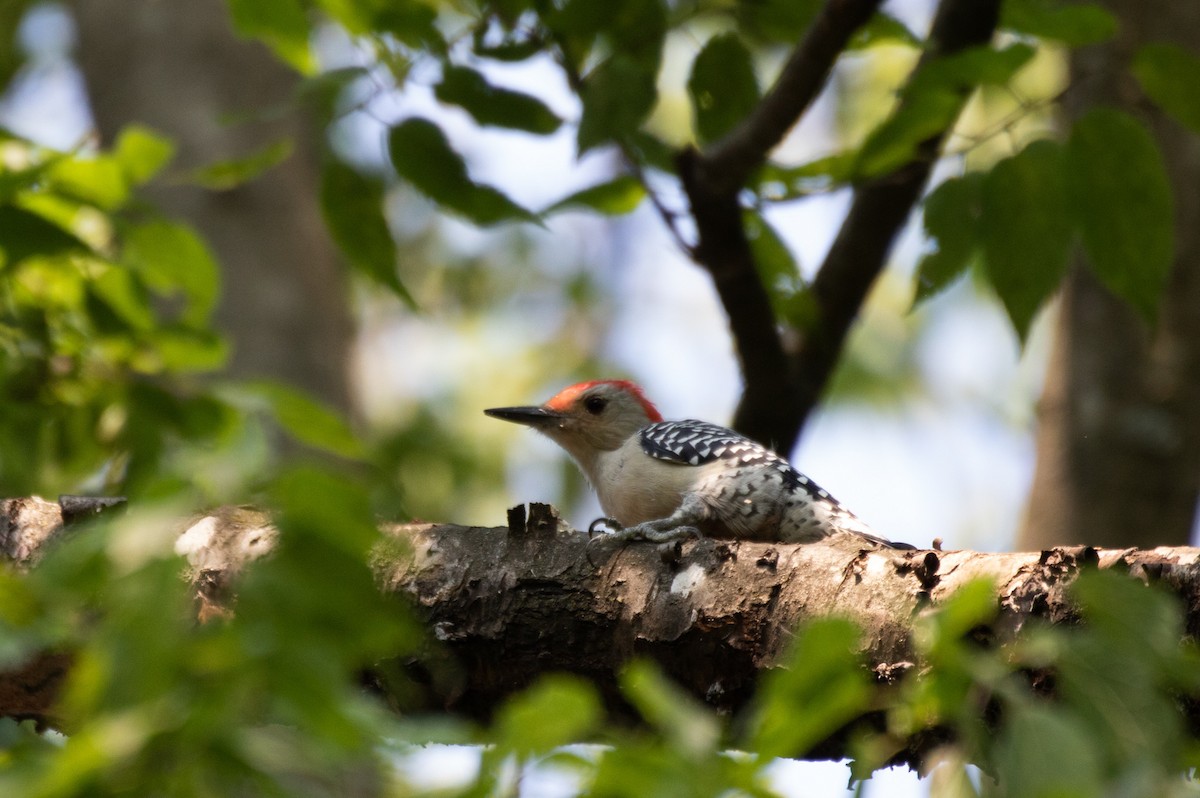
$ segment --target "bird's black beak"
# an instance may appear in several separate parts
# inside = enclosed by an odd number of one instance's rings
[[[561,419],[562,415],[556,412],[542,407],[532,406],[490,408],[483,411],[486,415],[507,421],[537,428],[548,425]]]

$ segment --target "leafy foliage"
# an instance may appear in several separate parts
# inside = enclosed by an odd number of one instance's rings
[[[75,662],[62,708],[70,739],[58,742],[16,721],[0,722],[0,789],[6,794],[384,794],[408,789],[383,756],[381,741],[481,743],[483,763],[463,795],[501,794],[525,768],[555,766],[573,773],[585,795],[772,795],[766,771],[776,757],[801,755],[869,709],[881,713],[882,727],[852,729],[862,778],[886,764],[908,737],[934,727],[947,735],[943,761],[961,795],[974,792],[970,762],[1012,795],[1178,795],[1198,750],[1176,707],[1197,695],[1197,658],[1170,600],[1128,579],[1085,574],[1076,591],[1084,623],[1073,629],[1036,629],[1005,647],[982,645],[977,634],[997,620],[994,590],[977,584],[923,616],[916,646],[921,669],[894,691],[879,691],[861,665],[858,630],[835,618],[799,630],[789,661],[763,681],[749,716],[731,726],[644,661],[629,665],[619,689],[645,723],[637,731],[607,726],[595,687],[571,676],[552,676],[510,701],[488,729],[432,725],[386,712],[354,687],[361,669],[428,645],[405,611],[375,591],[367,562],[378,544],[373,510],[395,510],[397,479],[426,479],[410,506],[423,509],[435,477],[448,491],[476,485],[478,461],[426,411],[388,439],[366,442],[339,416],[281,385],[206,382],[228,353],[209,323],[219,288],[217,266],[200,236],[133,199],[168,164],[174,147],[152,131],[130,127],[109,152],[55,152],[0,133],[0,485],[11,495],[100,485],[164,503],[162,515],[254,491],[277,513],[285,543],[246,574],[232,619],[197,626],[167,527],[154,509],[87,530],[57,548],[29,575],[0,572],[0,664],[14,665],[48,648],[73,651]],[[650,0],[467,3],[229,0],[232,23],[309,77],[304,88],[332,118],[342,89],[383,72],[400,89],[431,63],[433,96],[471,124],[543,137],[573,130],[578,154],[618,154],[621,168],[535,213],[511,198],[508,187],[480,182],[440,116],[405,113],[387,132],[387,177],[326,157],[320,190],[325,221],[355,270],[415,307],[397,269],[398,247],[384,211],[393,178],[443,211],[482,228],[530,222],[567,210],[628,214],[675,174],[674,141],[710,146],[755,113],[779,45],[803,37],[821,3],[795,0],[681,4]],[[1059,284],[1077,242],[1106,286],[1152,319],[1173,257],[1172,196],[1154,140],[1136,119],[1097,109],[1058,138],[1013,136],[1008,149],[943,182],[925,200],[923,224],[935,247],[918,268],[918,299],[933,295],[978,263],[1021,335]],[[741,194],[743,229],[780,323],[803,328],[815,313],[796,259],[768,216],[771,206],[883,176],[908,162],[929,137],[952,125],[965,93],[1012,88],[1046,39],[1073,47],[1105,41],[1117,31],[1114,16],[1094,5],[1012,0],[1004,5],[1005,42],[927,63],[862,137],[828,156],[797,164],[780,158],[755,171]],[[1166,44],[1139,51],[1130,68],[1149,99],[1193,131],[1200,127],[1195,55]],[[695,42],[683,120],[668,137],[660,117],[665,48],[679,39]],[[342,25],[378,62],[319,75],[309,41],[328,19]],[[579,105],[563,119],[538,93],[507,88],[494,65],[556,68]],[[227,190],[290,157],[292,144],[285,141],[183,178]],[[335,470],[278,466],[272,435],[281,430],[303,445],[366,465],[350,479]],[[916,50],[924,44],[893,17],[878,15],[853,39],[854,59],[876,47]],[[484,258],[440,275],[470,296],[494,289]],[[0,32],[10,38],[19,3],[0,4]],[[1028,689],[1029,674],[1053,674],[1053,697]],[[0,46],[0,78],[19,62]],[[568,291],[586,299],[589,286],[579,281]]]

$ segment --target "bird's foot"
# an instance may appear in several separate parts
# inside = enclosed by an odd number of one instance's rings
[[[623,530],[623,526],[615,519],[610,517],[598,517],[589,524],[587,531],[589,537],[589,541],[594,539],[599,536],[603,536]]]
[[[624,528],[616,519],[603,517],[595,520],[588,527],[589,536],[594,538],[600,530],[607,530],[604,539],[626,542],[642,541],[656,543],[664,543],[702,537],[698,527],[685,524],[675,525],[665,525],[662,520],[645,522]]]

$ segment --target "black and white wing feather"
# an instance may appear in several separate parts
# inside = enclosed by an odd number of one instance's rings
[[[693,420],[655,422],[641,431],[641,446],[647,454],[658,459],[690,466],[699,466],[718,460],[730,461],[733,466],[749,468],[760,467],[766,470],[777,471],[786,489],[804,491],[814,498],[826,501],[836,506],[837,501],[778,454],[730,429],[711,423]]]

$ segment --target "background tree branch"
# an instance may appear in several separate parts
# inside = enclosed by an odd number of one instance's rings
[[[869,19],[878,4],[869,2],[829,2],[754,113],[732,133],[702,153],[685,153],[677,163],[698,229],[697,260],[709,271],[728,316],[743,373],[745,387],[732,424],[737,430],[782,452],[790,451],[831,376],[851,326],[870,287],[882,269],[896,235],[916,203],[958,113],[945,128],[919,145],[908,163],[858,186],[852,207],[811,288],[817,313],[790,353],[786,349],[744,232],[738,193],[753,170],[764,164],[770,151],[806,111],[823,86],[836,59],[856,30]],[[944,0],[938,7],[926,49],[909,83],[916,81],[927,66],[938,58],[989,42],[998,24],[999,1]],[[959,110],[971,92],[963,90]],[[903,99],[896,113],[905,111]]]

